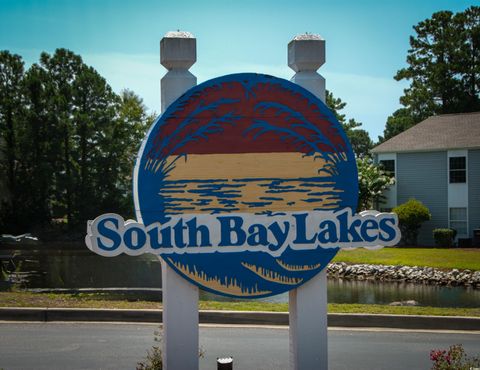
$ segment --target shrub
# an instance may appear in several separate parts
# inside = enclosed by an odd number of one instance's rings
[[[475,357],[470,359],[465,353],[465,351],[462,345],[451,345],[448,350],[432,350],[430,353],[430,358],[433,363],[431,370],[470,370],[479,366],[480,366],[480,359]]]
[[[453,243],[456,235],[456,231],[452,229],[446,228],[441,228],[437,229],[433,229],[433,235],[436,245],[440,247],[444,247],[449,248],[453,246]]]
[[[162,351],[160,347],[162,340],[162,332],[160,327],[159,329],[154,331],[154,341],[160,344],[158,346],[154,346],[149,350],[147,350],[147,355],[145,360],[137,363],[136,370],[163,370],[163,362]],[[204,357],[204,352],[202,348],[200,348],[199,353],[200,358]]]
[[[428,208],[421,202],[411,198],[409,201],[394,208],[393,212],[397,214],[404,244],[411,245],[417,245],[417,241],[418,233],[422,223],[431,219],[431,215]]]
[[[137,365],[136,370],[163,370],[163,362],[162,351],[160,346],[152,346],[151,350],[147,350],[147,356],[144,362],[138,362]],[[154,341],[160,344],[162,343],[162,332],[160,327],[159,329],[154,331]]]
[[[163,370],[162,353],[161,348],[157,346],[153,346],[151,350],[147,350],[147,356],[145,361],[137,363],[137,365],[136,370]]]
[[[382,202],[386,199],[383,194],[385,190],[395,183],[395,179],[383,170],[380,165],[373,164],[369,158],[358,158],[357,163],[358,174],[359,194],[357,212],[370,209],[373,209],[376,202]]]

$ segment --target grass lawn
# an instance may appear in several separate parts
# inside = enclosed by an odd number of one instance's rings
[[[118,295],[94,294],[80,294],[76,295],[66,294],[44,294],[24,292],[0,292],[0,307],[38,307],[61,308],[97,308],[120,309],[159,309],[163,306],[159,302],[141,301],[127,301]],[[480,317],[480,308],[446,308],[424,307],[409,307],[378,305],[352,304],[328,304],[329,313],[360,313],[383,314],[422,315],[461,316],[475,316]],[[200,301],[198,309],[207,310],[265,311],[288,312],[288,303],[270,303],[254,301],[221,302],[213,301]]]
[[[427,266],[442,269],[461,269],[480,270],[480,249],[471,248],[469,249],[462,249],[458,248],[452,249],[428,248],[385,248],[378,250],[366,250],[362,248],[348,251],[340,251],[334,259],[334,262],[344,262],[352,264],[373,264],[396,265],[421,266]]]

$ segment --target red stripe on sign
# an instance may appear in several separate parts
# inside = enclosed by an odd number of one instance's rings
[[[154,141],[154,146],[148,157],[185,153],[201,154],[290,152],[301,152],[306,153],[314,151],[332,152],[336,146],[344,146],[343,140],[331,123],[319,112],[318,107],[302,95],[273,83],[259,83],[249,91],[239,82],[225,82],[225,83],[203,89],[200,94],[192,95],[186,103],[166,118]],[[183,139],[195,134],[199,129],[213,123],[218,123],[217,131],[188,142],[184,145],[178,145]],[[232,117],[242,117],[229,123],[217,122]],[[162,147],[162,138],[171,137],[171,142]],[[315,143],[317,150],[313,150],[309,143]],[[252,129],[252,125],[264,123],[263,125]]]

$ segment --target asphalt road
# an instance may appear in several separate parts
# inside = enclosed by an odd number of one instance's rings
[[[5,370],[80,369],[135,369],[136,363],[144,358],[145,350],[155,344],[153,337],[156,326],[148,324],[60,323],[0,323],[0,367]],[[429,351],[434,348],[447,348],[450,344],[463,343],[468,353],[480,355],[480,334],[399,332],[391,331],[358,331],[329,329],[329,370],[355,369],[360,370],[372,370],[379,369],[398,370],[430,369]],[[234,370],[288,370],[288,330],[281,328],[248,328],[202,327],[200,333],[200,344],[205,353],[204,357],[200,359],[200,369],[205,370],[216,370],[216,358],[228,355],[234,356]]]

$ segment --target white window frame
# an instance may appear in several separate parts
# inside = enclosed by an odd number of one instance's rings
[[[454,154],[448,156],[448,183],[451,184],[468,184],[468,157],[469,156],[461,154],[454,155]],[[465,169],[454,169],[452,170],[450,167],[450,159],[453,158],[465,158]],[[465,181],[463,182],[451,182],[451,171],[461,171],[465,171]]]
[[[448,223],[449,228],[451,224],[450,213],[450,208],[466,208],[466,216],[467,234],[458,234],[455,238],[470,238],[469,211],[469,191],[468,187],[469,179],[468,173],[469,161],[468,149],[454,149],[447,151],[447,169],[446,177],[448,192],[448,207],[447,211]],[[466,171],[466,183],[450,183],[450,157],[465,157],[466,161],[465,171]]]
[[[468,218],[468,207],[449,207],[448,213],[449,223],[449,228],[453,229],[452,226],[452,222],[463,223],[464,221],[466,228],[466,233],[464,234],[457,233],[456,238],[464,238],[468,237],[469,229]],[[454,209],[465,209],[465,219],[463,220],[452,220],[451,217],[451,210]]]

